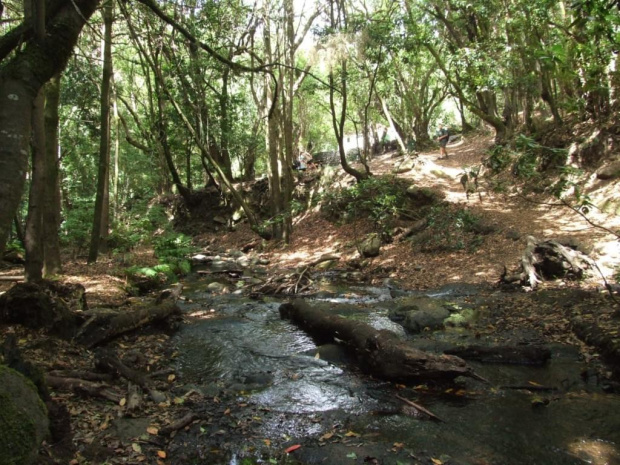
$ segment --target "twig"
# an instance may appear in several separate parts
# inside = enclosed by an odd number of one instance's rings
[[[414,408],[424,413],[430,417],[430,418],[440,422],[445,422],[445,421],[434,414],[427,409],[423,407],[418,404],[398,395],[395,395],[395,397]]]

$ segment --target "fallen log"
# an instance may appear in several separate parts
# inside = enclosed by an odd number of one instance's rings
[[[64,390],[75,392],[79,394],[85,394],[91,396],[100,397],[111,401],[115,403],[119,403],[123,396],[106,384],[71,378],[61,378],[47,375],[45,379],[48,386],[53,389]]]
[[[125,365],[121,361],[111,349],[104,348],[96,349],[95,356],[95,364],[97,368],[105,372],[119,375],[148,392],[152,400],[157,403],[165,401],[166,399],[165,395],[152,387],[150,378],[146,375]]]
[[[158,297],[154,304],[140,305],[125,311],[110,311],[94,312],[87,322],[82,326],[75,339],[79,343],[87,347],[91,348],[125,333],[165,319],[180,312],[176,304],[183,286],[179,284],[170,290],[162,291],[162,297]]]
[[[526,345],[522,346],[488,346],[472,345],[470,346],[456,347],[444,351],[445,354],[457,356],[466,360],[472,360],[485,363],[542,366],[551,358],[551,351],[546,347]]]
[[[482,381],[486,381],[478,375],[460,358],[450,355],[436,355],[419,350],[401,339],[395,334],[386,330],[377,330],[364,323],[328,313],[313,307],[304,301],[299,299],[280,306],[280,314],[282,319],[289,319],[311,335],[319,344],[337,342],[344,343],[356,356],[362,369],[368,373],[379,378],[400,382],[433,380],[440,381],[448,381],[460,376],[471,377]]]

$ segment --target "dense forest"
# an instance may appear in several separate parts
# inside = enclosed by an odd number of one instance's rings
[[[582,286],[593,294],[552,297],[553,302],[510,294],[508,308],[536,307],[529,315],[504,311],[485,287],[482,308],[496,311],[476,329],[467,322],[475,343],[488,333],[532,326],[543,341],[580,346],[588,366],[581,372],[603,381],[605,392],[618,392],[617,284],[619,280],[620,136],[620,3],[612,0],[402,0],[254,1],[0,0],[0,258],[0,336],[4,363],[32,379],[47,406],[52,437],[37,457],[44,432],[15,437],[21,451],[5,463],[193,463],[173,437],[195,425],[198,444],[207,419],[237,415],[238,401],[219,393],[207,411],[185,410],[193,391],[173,395],[176,373],[163,362],[177,352],[148,332],[154,323],[163,324],[168,335],[193,316],[192,297],[182,295],[179,281],[226,275],[227,285],[210,281],[208,292],[222,296],[238,293],[261,302],[264,297],[320,294],[318,273],[328,269],[345,279],[386,287],[395,299],[414,289],[429,289],[449,283],[497,284],[504,291],[534,291],[550,281],[555,290]],[[349,347],[365,373],[394,384],[392,400],[419,383],[452,382],[457,376],[488,384],[489,373],[464,365],[469,351],[450,347],[440,356],[403,343],[352,318],[344,322],[297,299],[283,304],[279,313],[323,344],[325,337]],[[117,462],[73,446],[93,442],[62,435],[97,409],[51,395],[51,390],[121,406],[97,417],[99,425],[142,412],[160,427],[159,440],[133,442],[125,449],[111,441],[101,448],[125,458]],[[297,445],[266,437],[246,450],[209,442],[214,455],[204,463],[238,463],[219,450],[284,464]],[[533,354],[520,351],[533,337],[494,335],[497,353],[476,356],[545,364],[550,356],[534,344]],[[396,462],[371,449],[358,457],[369,463],[475,463],[409,453],[395,443]],[[426,314],[440,314],[446,327],[461,326],[472,297],[465,292],[463,302],[416,308]],[[416,334],[437,328],[398,310],[389,309],[390,319]],[[236,437],[220,424],[209,437],[224,436],[232,441],[258,434],[238,418]],[[322,430],[321,447],[341,428],[344,443],[360,436],[339,417],[340,425]],[[39,352],[44,340],[51,340],[65,360],[62,371]],[[156,374],[127,362],[132,343]],[[340,463],[335,450],[326,458],[306,457],[298,463]],[[439,416],[406,399],[407,407],[440,423]],[[436,158],[442,145],[440,134],[449,134],[446,158]],[[266,266],[270,277],[248,273],[244,269]],[[93,294],[97,309],[87,308],[84,293]],[[166,403],[175,419],[154,411]],[[12,428],[8,414],[0,417],[0,427]],[[487,463],[516,463],[491,455]],[[0,380],[14,376],[0,365]],[[610,464],[620,453],[613,447],[608,456]],[[208,301],[215,314],[224,303]],[[168,376],[166,388],[155,378]],[[453,391],[473,392],[469,385]]]
[[[614,2],[393,2],[359,3],[335,2],[325,5],[298,5],[293,2],[271,3],[128,3],[68,2],[25,4],[6,1],[1,20],[2,95],[0,145],[3,165],[0,242],[4,251],[8,238],[25,241],[28,275],[35,279],[46,269],[52,275],[60,266],[57,250],[62,243],[89,249],[89,261],[96,261],[100,249],[119,241],[133,244],[140,239],[141,218],[150,199],[176,191],[191,210],[194,193],[209,186],[228,192],[256,231],[286,241],[291,237],[294,181],[290,168],[301,151],[337,151],[343,169],[359,181],[372,175],[367,163],[388,132],[402,152],[429,146],[437,120],[446,119],[454,130],[466,132],[484,126],[493,129],[498,147],[511,147],[516,139],[541,145],[533,160],[522,160],[518,171],[597,167],[610,155],[615,133],[619,77],[616,63],[618,47],[618,10]],[[269,218],[264,218],[251,208],[234,183],[265,175],[269,178]],[[354,167],[349,156],[351,138],[358,142],[359,164]],[[490,163],[498,170],[509,161],[499,153]],[[568,159],[566,151],[573,143],[579,144]],[[592,125],[580,133],[578,128],[586,122]]]

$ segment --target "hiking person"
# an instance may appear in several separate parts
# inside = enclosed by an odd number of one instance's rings
[[[447,127],[443,123],[439,123],[439,130],[437,133],[437,140],[440,146],[440,159],[444,158],[448,158],[446,147],[448,143],[450,135]]]

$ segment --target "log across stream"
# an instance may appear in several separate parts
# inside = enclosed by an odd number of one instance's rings
[[[451,355],[437,355],[419,350],[402,340],[395,333],[385,330],[377,330],[368,324],[328,313],[313,307],[304,300],[298,299],[292,302],[283,304],[279,309],[281,317],[289,319],[306,331],[320,344],[339,341],[355,354],[363,369],[378,378],[402,382],[407,381],[418,382],[428,380],[452,380],[460,375],[486,381],[474,372],[461,358]]]
[[[431,458],[452,464],[484,463],[510,465],[537,463],[548,465],[576,465],[584,463],[606,463],[599,457],[607,457],[613,465],[620,442],[620,396],[603,393],[595,381],[582,378],[584,364],[575,348],[560,344],[548,346],[547,350],[507,351],[497,340],[498,350],[490,354],[479,347],[489,341],[475,337],[475,330],[449,331],[430,331],[410,337],[388,319],[389,293],[361,287],[330,287],[328,291],[302,302],[284,303],[277,299],[251,299],[242,296],[209,294],[205,281],[186,282],[185,300],[179,304],[187,322],[175,337],[178,375],[190,388],[205,393],[206,399],[233,397],[232,406],[207,401],[198,413],[207,415],[211,420],[178,431],[169,449],[171,456],[198,459],[213,450],[228,451],[227,460],[207,463],[241,463],[249,448],[255,448],[254,457],[268,458],[259,454],[265,439],[282,450],[298,443],[301,447],[291,454],[300,463],[360,463],[366,457],[376,457],[380,463],[433,463]],[[419,369],[415,363],[403,370],[402,363],[372,349],[377,341],[380,347],[400,349],[418,361],[428,358],[434,366],[447,348],[466,347],[458,352],[469,359],[465,362],[449,357],[449,370]],[[402,398],[424,408],[443,421],[436,421],[407,404]],[[312,330],[302,326],[313,320],[329,322]],[[488,380],[488,384],[460,374],[473,372]],[[450,300],[463,305],[464,300],[451,295]],[[324,329],[336,324],[338,334]],[[365,374],[355,366],[361,359]],[[530,338],[530,333],[518,332],[519,337]],[[388,327],[398,336],[381,332]],[[208,412],[220,407],[219,416]],[[348,326],[339,320],[360,323]],[[359,461],[347,457],[354,452]],[[376,335],[375,343],[367,344]]]

